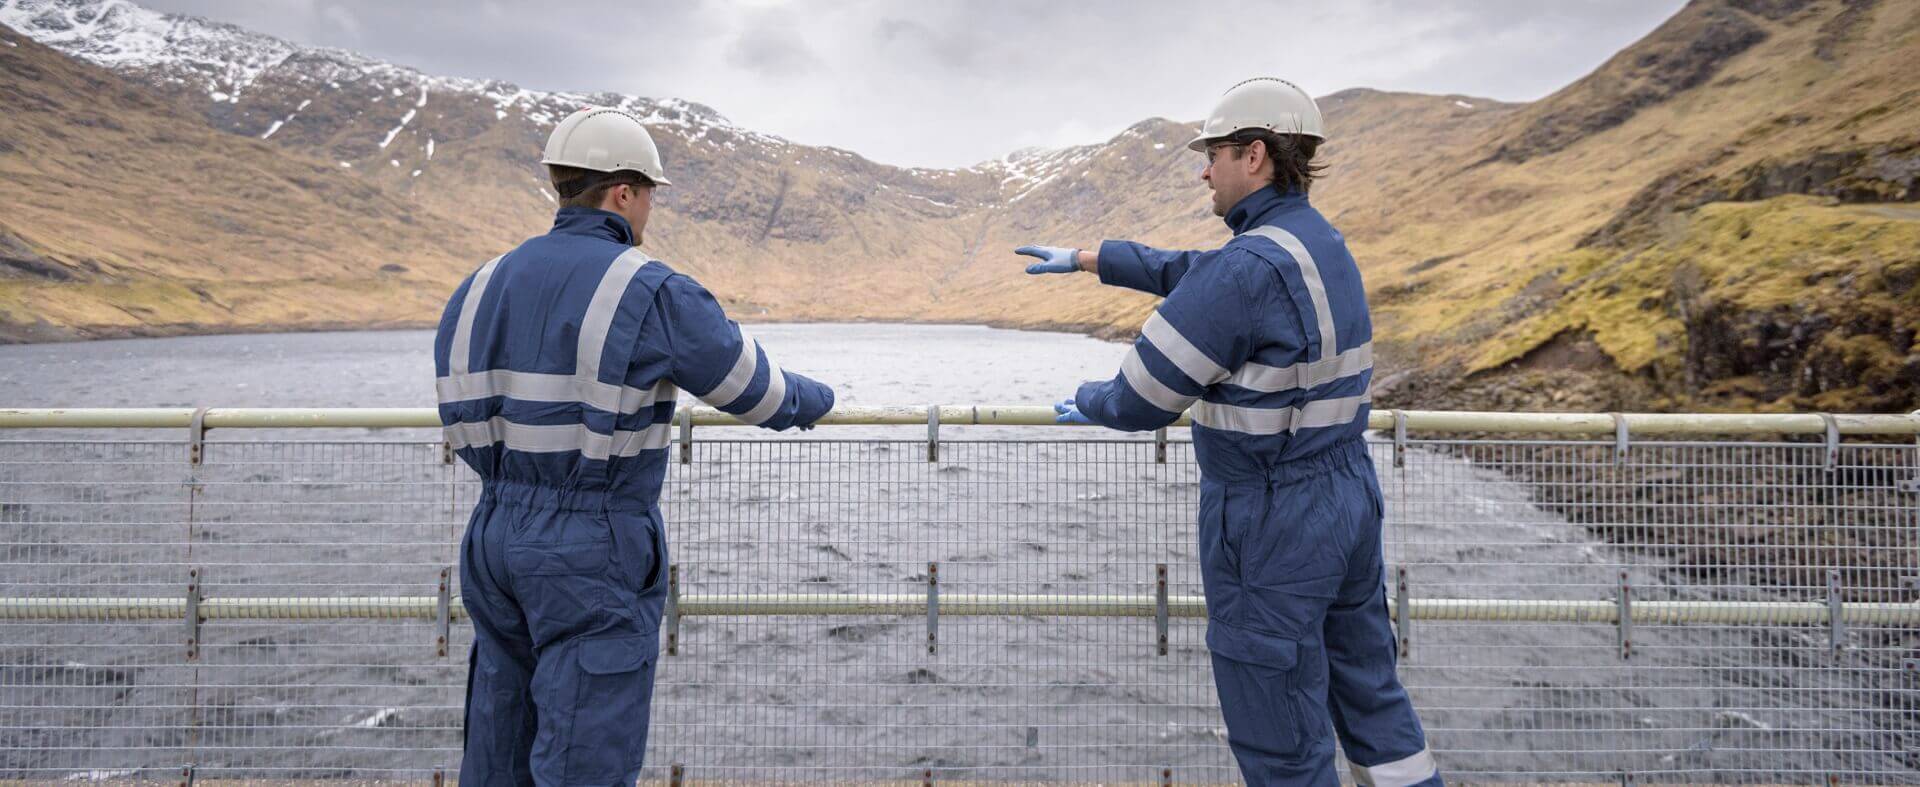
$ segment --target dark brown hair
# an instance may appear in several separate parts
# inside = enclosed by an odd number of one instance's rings
[[[1274,167],[1273,182],[1281,191],[1296,191],[1307,194],[1314,179],[1325,169],[1325,165],[1312,162],[1320,140],[1309,136],[1277,133],[1266,129],[1244,129],[1226,137],[1227,141],[1247,146],[1255,142],[1262,143]],[[1237,150],[1233,152],[1236,159],[1240,157],[1241,152]]]
[[[632,185],[638,187],[649,187],[655,185],[649,178],[638,172],[627,170],[606,173],[561,165],[548,165],[550,179],[562,207],[599,208],[608,190],[619,185]]]

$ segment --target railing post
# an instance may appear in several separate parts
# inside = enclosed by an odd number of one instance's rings
[[[937,653],[937,637],[939,610],[939,593],[938,566],[937,562],[928,562],[927,586],[927,652],[931,655]]]
[[[448,655],[450,647],[451,621],[451,567],[444,567],[439,571],[438,593],[436,601],[436,623],[437,627],[436,648],[436,655],[444,658]]]
[[[1629,425],[1623,414],[1618,412],[1608,413],[1615,426],[1615,440],[1614,465],[1625,465],[1628,459],[1629,443]]]
[[[1631,588],[1628,571],[1622,570],[1619,575],[1617,603],[1618,642],[1621,660],[1630,660],[1632,643],[1631,634],[1632,617],[1631,612]]]
[[[1173,784],[1172,775],[1172,767],[1163,766],[1161,770],[1161,776],[1160,783],[1161,787],[1169,787]]]
[[[670,771],[669,787],[682,787],[684,783],[685,769],[684,765],[680,763],[672,763]]]
[[[209,407],[201,407],[196,409],[190,420],[188,438],[189,444],[188,457],[191,465],[199,465],[203,463],[204,452],[205,418]]]
[[[1396,409],[1392,411],[1394,424],[1393,437],[1393,467],[1398,468],[1404,468],[1407,449],[1407,417],[1403,410]]]
[[[443,766],[434,768],[432,779],[432,787],[444,787],[446,779],[445,768]]]
[[[1824,469],[1829,472],[1835,471],[1838,465],[1839,455],[1840,434],[1835,417],[1828,413],[1819,413],[1825,424]]]
[[[927,405],[928,440],[927,461],[936,464],[939,460],[940,409],[938,404]]]
[[[201,629],[202,619],[200,613],[200,605],[202,598],[202,590],[200,580],[201,570],[198,566],[189,569],[189,579],[186,590],[184,620],[186,630],[185,635],[186,654],[185,660],[189,662],[197,661],[200,653]]]
[[[1167,427],[1161,427],[1155,431],[1154,435],[1155,443],[1155,461],[1159,464],[1163,464],[1167,463],[1168,443]]]
[[[1157,653],[1162,656],[1169,655],[1169,588],[1167,563],[1157,563],[1156,568],[1155,621],[1157,636]]]
[[[1398,644],[1399,658],[1409,660],[1411,653],[1411,612],[1408,569],[1405,565],[1396,566],[1395,619],[1395,631]]]
[[[680,568],[677,564],[670,564],[668,573],[669,591],[664,613],[667,636],[666,650],[668,655],[677,655],[680,617],[679,611],[680,601]]]
[[[1895,487],[1904,492],[1920,494],[1920,434],[1916,434],[1914,441],[1913,468],[1915,475],[1908,479],[1896,482]],[[1920,422],[1920,410],[1910,416]],[[1920,590],[1920,586],[1916,586],[1916,590]]]
[[[691,408],[684,408],[678,413],[679,425],[679,460],[681,464],[691,464],[691,447],[693,426],[691,416]]]
[[[1843,652],[1846,633],[1845,629],[1841,580],[1841,572],[1837,569],[1829,569],[1827,580],[1827,595],[1830,645],[1833,654],[1837,657]]]
[[[196,765],[187,765],[182,768],[180,781],[179,782],[180,787],[193,787],[196,779]]]

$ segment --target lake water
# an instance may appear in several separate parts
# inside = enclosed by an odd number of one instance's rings
[[[431,331],[373,331],[363,332],[239,335],[0,346],[0,407],[153,407],[158,406],[379,407],[433,406]],[[970,326],[864,324],[755,325],[753,333],[770,355],[785,367],[835,386],[837,401],[848,404],[1005,403],[1048,403],[1070,396],[1081,380],[1113,376],[1127,346],[1066,333],[1012,331]]]

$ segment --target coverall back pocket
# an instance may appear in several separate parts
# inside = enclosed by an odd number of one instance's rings
[[[548,576],[599,573],[606,568],[611,548],[611,540],[601,539],[581,542],[527,544],[510,546],[507,551],[509,570],[513,576]]]
[[[506,549],[512,588],[536,647],[594,631],[597,621],[618,617],[621,613],[606,578],[612,544],[607,540],[576,542],[515,544]]]
[[[645,750],[658,645],[656,636],[645,634],[580,640],[578,653],[579,665],[570,740],[565,743],[566,778],[569,783],[606,783],[641,767]]]

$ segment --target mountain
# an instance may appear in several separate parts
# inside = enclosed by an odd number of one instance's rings
[[[1416,343],[1435,396],[1493,406],[1563,393],[1597,405],[1904,411],[1920,406],[1920,288],[1920,32],[1920,3],[1863,1],[1729,0],[1694,3],[1586,77],[1507,116],[1407,202],[1445,207],[1428,216],[1402,217],[1368,248],[1369,277],[1385,329]],[[1424,250],[1395,240],[1434,237]]]
[[[1025,278],[1010,248],[1028,241],[1087,246],[1106,236],[1203,249],[1226,240],[1185,144],[1195,124],[1151,118],[1100,144],[1014,154],[964,169],[902,169],[740,128],[711,108],[684,100],[530,91],[500,82],[439,77],[352,53],[301,46],[227,25],[158,13],[119,0],[0,0],[0,95],[7,107],[0,130],[0,337],[29,338],[424,323],[463,273],[549,223],[553,200],[533,159],[553,121],[582,104],[622,105],[648,119],[676,185],[660,191],[646,249],[704,281],[743,319],[965,321],[1131,335],[1155,301],[1076,277]],[[1840,0],[1699,0],[1580,80],[1535,103],[1353,90],[1324,97],[1330,169],[1313,198],[1346,234],[1369,280],[1383,365],[1377,396],[1387,405],[1913,409],[1920,386],[1920,208],[1919,4]]]

